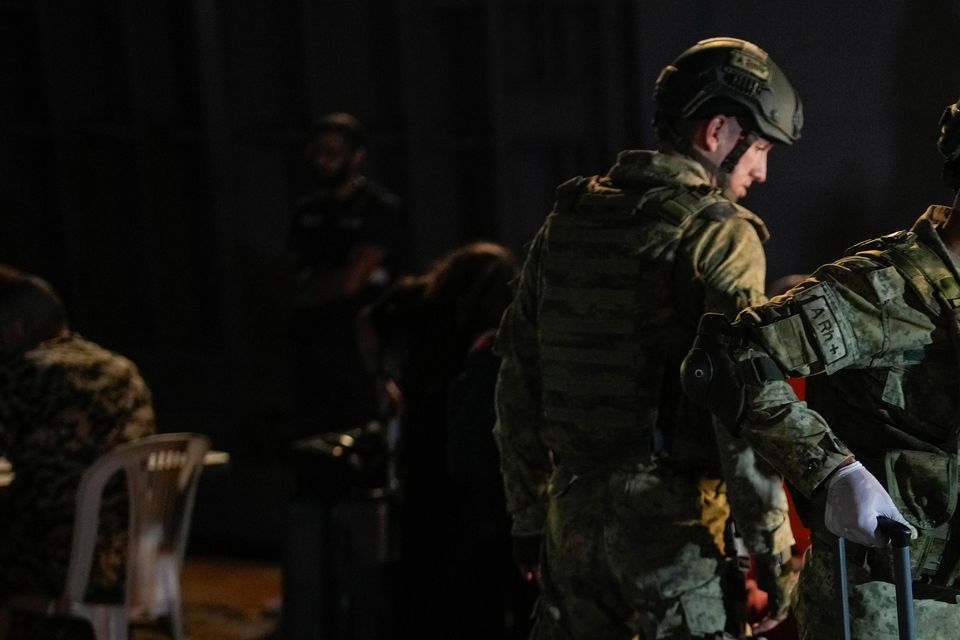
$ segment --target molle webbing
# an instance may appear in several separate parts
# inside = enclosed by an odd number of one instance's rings
[[[695,217],[715,204],[727,202],[708,186],[696,189],[674,185],[627,191],[582,179],[561,185],[554,214],[549,218],[541,277],[539,320],[544,418],[562,433],[563,442],[550,444],[567,461],[614,456],[610,452],[633,456],[652,453],[668,359],[692,340],[692,332],[676,314],[672,290],[674,255],[686,228]]]

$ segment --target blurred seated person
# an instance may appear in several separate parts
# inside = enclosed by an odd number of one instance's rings
[[[375,373],[388,389],[388,413],[404,413],[404,443],[418,439],[420,429],[426,429],[424,441],[442,441],[445,430],[448,386],[463,368],[466,357],[477,338],[498,324],[499,318],[510,299],[510,283],[517,271],[516,259],[506,247],[489,242],[474,242],[461,247],[439,259],[424,274],[403,276],[378,299],[361,312],[357,324],[360,349],[368,368]],[[433,462],[443,462],[444,446],[434,446]]]
[[[354,116],[346,113],[330,113],[321,118],[305,151],[311,168],[315,187],[297,202],[290,228],[286,254],[294,280],[294,312],[291,327],[295,361],[293,403],[295,436],[302,436],[354,427],[372,418],[375,411],[375,391],[357,352],[354,331],[357,313],[382,293],[393,278],[402,248],[402,216],[399,198],[361,173],[367,152],[364,128]]]
[[[789,274],[779,278],[768,284],[766,294],[769,299],[785,293],[805,280],[810,274]]]
[[[10,460],[16,479],[0,492],[0,601],[11,595],[39,594],[58,597],[63,591],[70,552],[75,510],[75,497],[81,475],[100,456],[116,446],[156,432],[151,395],[134,364],[71,331],[61,301],[51,286],[40,278],[0,264],[0,454]],[[107,484],[101,515],[101,527],[88,596],[105,602],[122,598],[127,500],[121,477]],[[78,621],[30,621],[22,618],[15,623],[14,637],[58,638],[87,637],[89,627]]]
[[[427,628],[438,637],[470,637],[491,619],[475,609],[485,604],[474,599],[476,588],[465,591],[465,585],[488,582],[489,574],[503,565],[489,566],[487,558],[472,554],[485,544],[497,545],[497,535],[507,532],[497,456],[492,437],[493,391],[484,401],[476,395],[484,390],[481,384],[469,391],[464,380],[452,398],[449,387],[463,370],[472,346],[488,331],[495,328],[512,295],[510,284],[519,269],[512,253],[502,245],[486,242],[475,242],[459,248],[438,260],[425,274],[403,277],[360,315],[358,331],[367,364],[380,375],[389,399],[387,413],[402,414],[399,469],[402,491],[401,561],[404,584],[401,595],[410,594],[411,603],[401,602],[397,610],[411,618],[400,623],[421,635]],[[476,421],[461,424],[472,433],[455,432],[467,400],[489,408],[489,424],[482,424],[484,415],[473,416]],[[486,448],[476,451],[469,468],[451,468],[449,462],[460,459],[464,444],[487,438]],[[496,622],[503,630],[503,591],[487,595],[501,598]],[[493,503],[496,512],[476,517]],[[509,546],[502,557],[509,563]],[[477,438],[477,427],[484,432]]]
[[[508,638],[518,640],[527,639],[531,626],[531,615],[538,589],[533,573],[523,573],[513,557],[513,541],[500,468],[500,456],[492,433],[496,419],[494,397],[501,358],[493,351],[496,329],[490,329],[476,339],[465,360],[462,371],[451,384],[448,391],[447,441],[446,456],[452,489],[459,497],[452,509],[454,513],[453,546],[453,566],[470,570],[454,571],[453,586],[460,599],[460,613],[472,621],[469,627],[462,629],[461,640]]]

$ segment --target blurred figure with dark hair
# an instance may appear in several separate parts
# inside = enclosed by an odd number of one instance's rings
[[[59,297],[49,284],[38,277],[23,273],[7,265],[0,265],[0,350],[5,353],[20,351],[46,340],[61,335],[64,331],[67,323],[65,310]]]
[[[294,275],[296,296],[292,330],[295,350],[294,419],[296,435],[300,436],[353,426],[371,418],[375,407],[373,385],[363,368],[355,347],[354,325],[357,312],[376,298],[391,281],[399,259],[402,228],[399,198],[365,177],[361,171],[367,151],[363,127],[353,115],[333,112],[323,117],[315,128],[305,152],[315,178],[315,189],[296,203],[288,241],[288,255]]]
[[[475,242],[459,248],[438,260],[424,275],[404,277],[361,315],[359,331],[370,366],[375,368],[391,393],[393,412],[402,414],[400,469],[402,489],[401,574],[399,611],[401,629],[425,637],[489,638],[506,637],[509,590],[516,586],[518,572],[510,564],[509,528],[498,470],[498,458],[492,436],[495,366],[486,373],[494,377],[485,383],[482,359],[484,338],[497,324],[512,295],[511,283],[519,269],[514,255],[503,246],[487,242]]]
[[[452,551],[453,582],[460,614],[471,621],[459,637],[463,639],[509,638],[515,640],[527,639],[531,626],[531,615],[538,588],[533,573],[522,574],[513,558],[510,525],[500,467],[500,457],[493,435],[496,417],[493,399],[501,359],[493,350],[496,330],[492,329],[480,335],[471,347],[462,370],[449,387],[446,445],[446,460],[451,490],[458,498],[453,506]]]
[[[768,298],[772,298],[781,295],[785,293],[805,280],[809,274],[789,274],[776,279],[767,285],[766,294]]]
[[[488,242],[475,242],[459,248],[435,262],[426,273],[416,276],[405,276],[360,315],[359,330],[362,350],[370,367],[400,384],[407,405],[424,397],[445,395],[447,385],[462,368],[464,358],[475,340],[485,331],[496,326],[511,296],[509,284],[518,269],[515,257],[506,247]],[[440,419],[432,422],[441,424],[445,403],[436,406]],[[416,413],[420,409],[407,407]]]
[[[16,477],[0,497],[0,601],[10,596],[34,593],[57,597],[63,591],[71,546],[76,494],[81,474],[101,455],[121,444],[155,432],[151,393],[132,362],[91,342],[71,331],[60,299],[49,284],[37,277],[0,265],[0,453],[10,461]],[[90,596],[107,602],[122,597],[127,501],[122,480],[110,482],[104,495],[97,553],[92,569]],[[14,637],[56,638],[88,637],[86,625],[75,621],[30,621],[24,618],[16,622]]]

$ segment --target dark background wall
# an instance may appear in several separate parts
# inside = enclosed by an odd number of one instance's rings
[[[947,202],[934,143],[940,111],[960,94],[956,46],[960,32],[960,2],[855,0],[845,2],[573,0],[231,0],[1,0],[0,13],[0,259],[49,278],[64,294],[75,325],[84,335],[135,358],[154,390],[162,430],[202,430],[240,459],[256,460],[283,438],[289,404],[287,357],[282,331],[289,307],[278,272],[292,202],[308,185],[302,154],[306,131],[325,111],[349,110],[365,121],[371,137],[368,173],[404,197],[411,217],[412,269],[469,239],[492,238],[520,251],[549,209],[554,186],[571,175],[604,172],[620,148],[652,147],[649,95],[659,69],[689,45],[711,35],[734,35],[755,41],[770,52],[801,93],[807,118],[803,139],[796,147],[773,152],[767,185],[757,185],[744,203],[765,217],[774,235],[768,246],[770,277],[810,270],[856,241],[907,226],[929,202]]]

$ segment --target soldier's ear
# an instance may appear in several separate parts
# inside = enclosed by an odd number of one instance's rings
[[[702,119],[691,122],[689,137],[690,145],[694,148],[705,154],[709,154],[715,152],[719,147],[721,143],[721,132],[725,123],[726,116],[721,115],[717,115],[707,119]]]
[[[703,122],[702,141],[702,147],[709,152],[716,152],[723,144],[724,138],[729,135],[734,119],[726,115],[718,114]]]

